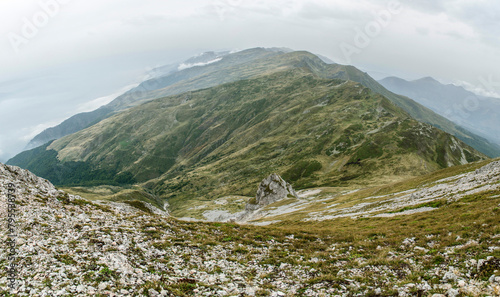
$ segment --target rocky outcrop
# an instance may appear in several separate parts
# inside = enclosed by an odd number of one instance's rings
[[[24,200],[28,198],[27,196],[35,197],[54,198],[65,194],[64,192],[56,189],[54,185],[47,180],[39,177],[28,171],[15,166],[11,166],[0,163],[0,195],[6,195],[7,191],[7,185],[12,184],[14,185],[18,199]]]
[[[249,228],[227,224],[202,224],[186,223],[163,216],[135,210],[132,206],[117,202],[100,204],[58,191],[53,185],[25,170],[0,164],[0,217],[6,218],[8,188],[14,188],[18,204],[15,218],[17,277],[15,290],[8,291],[6,269],[0,270],[0,296],[153,296],[157,297],[178,296],[286,296],[305,295],[314,297],[355,295],[402,296],[420,295],[429,296],[436,292],[446,292],[447,296],[498,296],[500,291],[500,277],[495,274],[499,264],[498,257],[488,256],[498,250],[498,234],[489,233],[463,232],[464,238],[427,234],[421,238],[401,238],[383,247],[357,248],[358,242],[348,242],[329,236],[315,238],[313,232],[305,237],[303,232],[291,231],[286,236],[276,229],[255,227]],[[6,219],[3,220],[0,236],[3,242],[0,248],[0,259],[8,259]],[[442,263],[432,262],[424,272],[421,263],[429,262],[428,249],[433,248],[435,253],[446,260]],[[331,286],[330,271],[337,270],[338,277],[347,280],[340,286]],[[271,176],[262,183],[273,188],[283,185],[281,179]],[[386,257],[390,255],[390,262],[365,262],[370,257]],[[471,246],[482,258],[471,259],[466,251]],[[488,174],[488,166],[473,173],[476,179],[484,179],[477,174]],[[255,198],[257,202],[273,200],[264,194]],[[319,191],[301,192],[302,199]],[[435,281],[427,283],[424,275],[431,275]],[[285,182],[284,188],[293,196],[294,192]],[[491,213],[491,225],[496,223],[495,213]],[[496,171],[499,164],[493,164],[489,168]],[[346,251],[358,255],[347,258]],[[261,208],[253,213],[270,211]],[[317,269],[320,265],[331,269]],[[263,185],[261,193],[268,187]]]
[[[258,188],[256,198],[251,200],[246,206],[246,211],[252,211],[263,207],[288,197],[298,198],[297,194],[290,184],[285,181],[282,177],[277,174],[273,173],[262,181]]]
[[[22,204],[33,204],[35,200],[42,199],[51,203],[56,203],[58,206],[61,202],[73,202],[75,199],[80,200],[86,200],[79,196],[70,194],[58,189],[49,181],[36,175],[29,171],[16,166],[7,165],[0,163],[0,196],[6,199],[8,192],[9,184],[14,185],[11,188],[15,189],[16,201]],[[130,213],[137,212],[137,208],[124,203],[103,201],[93,201],[97,204],[104,204],[117,212]],[[155,214],[165,216],[169,215],[167,210],[161,210],[151,204],[146,202],[142,202],[146,208]],[[168,206],[167,202],[164,207]]]
[[[168,214],[157,209],[147,203],[143,205],[152,211],[142,211],[130,205],[118,202],[92,201],[59,190],[50,182],[18,167],[0,164],[0,217],[5,218],[9,217],[13,220],[8,229],[6,219],[1,223],[0,236],[4,243],[0,249],[0,256],[3,260],[13,255],[17,264],[15,290],[9,291],[15,296],[84,296],[95,295],[105,290],[109,283],[88,281],[77,277],[68,277],[68,274],[83,275],[89,271],[98,272],[102,269],[121,276],[121,280],[131,285],[138,285],[132,282],[137,278],[137,264],[134,258],[130,257],[128,248],[146,224],[168,218]],[[0,296],[8,296],[6,268],[0,271]],[[6,248],[7,236],[15,239],[15,254],[10,254],[10,249]],[[143,276],[144,281],[154,281],[154,274]],[[43,285],[40,281],[50,277],[50,283]],[[132,292],[128,292],[113,296],[130,296]],[[9,207],[10,199],[14,199],[15,207]],[[135,219],[125,219],[131,217]]]

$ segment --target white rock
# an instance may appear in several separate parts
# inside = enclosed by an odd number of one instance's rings
[[[455,289],[451,288],[453,289],[449,289],[447,292],[448,297],[455,297],[459,295],[459,293],[460,295],[459,290]]]
[[[85,292],[85,286],[80,284],[80,286],[79,284],[76,288],[76,291],[79,293]]]
[[[105,288],[109,285],[108,284],[107,282],[103,282],[98,285],[98,290],[102,290],[101,291],[105,289],[107,289]]]
[[[415,245],[414,250],[421,251],[425,253],[428,252],[428,249],[422,247],[416,246]]]
[[[449,281],[456,282],[458,280],[458,276],[454,273],[453,268],[450,268],[450,270],[444,274],[443,279],[445,281]]]
[[[250,296],[255,296],[256,290],[254,287],[247,287],[245,290],[245,294],[249,295]]]

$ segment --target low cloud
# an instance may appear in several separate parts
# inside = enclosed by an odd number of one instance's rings
[[[35,125],[35,126],[25,128],[21,131],[23,131],[22,135],[20,135],[19,140],[20,140],[27,143],[37,135],[45,130],[49,128],[57,125],[63,121],[63,119],[52,121],[51,121]]]
[[[218,62],[222,60],[222,57],[206,62],[201,62],[188,64],[182,63],[178,66],[178,71],[194,67],[200,66],[204,66]]]
[[[454,85],[462,87],[467,90],[481,96],[496,98],[500,100],[500,92],[489,90],[487,90],[484,86],[478,85],[473,84],[465,81],[456,81],[452,83],[454,84]]]
[[[138,83],[130,85],[129,85],[109,95],[97,98],[93,100],[78,105],[77,111],[78,113],[83,112],[87,112],[95,110],[102,106],[103,106],[109,103],[127,91],[138,86],[140,84]]]

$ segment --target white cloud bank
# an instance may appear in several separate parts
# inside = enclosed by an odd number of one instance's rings
[[[222,60],[222,57],[221,57],[205,62],[192,63],[188,64],[182,63],[178,66],[178,71],[194,67],[203,66],[211,64],[218,62]]]

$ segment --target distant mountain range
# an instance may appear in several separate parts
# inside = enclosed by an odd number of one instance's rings
[[[450,84],[445,85],[430,77],[423,78],[418,80],[410,81],[395,77],[389,77],[379,81],[384,87],[393,92],[410,97],[417,102],[429,108],[468,130],[481,136],[496,144],[500,144],[500,117],[497,115],[500,110],[500,99],[480,96],[466,90],[462,87]]]

